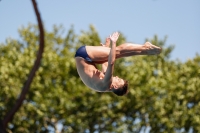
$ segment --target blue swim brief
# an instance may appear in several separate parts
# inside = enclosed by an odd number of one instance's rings
[[[86,61],[91,62],[92,62],[91,58],[88,56],[85,46],[81,46],[76,52],[75,57],[81,57],[85,59]]]

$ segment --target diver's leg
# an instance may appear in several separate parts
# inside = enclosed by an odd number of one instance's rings
[[[116,56],[118,57],[116,58],[129,57],[127,56],[142,55],[155,55],[160,54],[161,50],[161,48],[150,43],[151,42],[146,42],[144,45],[129,43],[122,44],[117,47],[116,50],[120,51],[120,54]]]
[[[147,42],[143,45],[130,43],[125,43],[120,45],[116,47],[116,58],[129,57],[129,56],[140,55],[155,55],[160,53],[161,52],[161,48],[151,44],[152,43]],[[109,52],[110,54],[110,49],[109,47],[97,46],[86,46],[86,50],[88,54],[88,55],[91,59],[93,61],[97,63],[106,62],[108,60]]]

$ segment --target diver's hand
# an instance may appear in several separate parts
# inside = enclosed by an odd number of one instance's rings
[[[101,43],[102,46],[106,47],[110,47],[110,38],[108,37],[107,36],[105,44]]]
[[[120,34],[117,32],[115,32],[111,35],[110,36],[111,41],[116,43],[116,41],[117,41]]]

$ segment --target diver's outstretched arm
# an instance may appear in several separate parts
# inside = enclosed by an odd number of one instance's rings
[[[110,88],[112,82],[112,78],[114,70],[114,65],[116,57],[116,52],[115,54],[116,50],[116,41],[118,40],[119,34],[118,32],[114,32],[111,36],[110,34],[110,39],[112,42],[112,44],[108,58],[108,65],[107,69],[105,73],[105,78],[104,76],[103,82],[106,88],[106,89]]]

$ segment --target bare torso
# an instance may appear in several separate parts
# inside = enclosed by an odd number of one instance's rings
[[[96,68],[95,64],[91,63],[90,63],[86,61],[81,57],[75,57],[77,70],[80,77],[84,84],[90,88],[96,91],[99,91],[100,90],[99,87],[102,87],[103,83],[102,85],[102,79],[104,78],[104,74]]]

